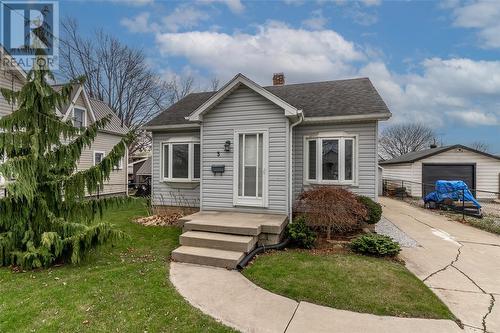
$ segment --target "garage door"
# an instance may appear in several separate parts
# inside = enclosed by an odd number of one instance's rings
[[[470,189],[475,189],[475,165],[467,164],[423,164],[422,169],[422,179],[424,196],[425,195],[435,190],[435,186],[434,185],[437,180],[461,180],[465,182]],[[475,192],[472,193],[475,197]]]

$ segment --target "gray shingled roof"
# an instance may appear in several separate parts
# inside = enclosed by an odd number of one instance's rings
[[[89,98],[91,105],[97,120],[101,119],[108,115],[111,115],[111,118],[109,122],[103,130],[109,132],[124,135],[128,133],[128,129],[124,124],[122,127],[122,123],[119,118],[109,106],[108,104],[96,99]]]
[[[152,163],[152,159],[150,156],[142,165],[137,171],[136,174],[139,175],[146,176],[150,176],[152,168],[151,167]]]
[[[110,113],[111,117],[110,121],[103,130],[112,133],[123,135],[128,133],[128,129],[124,124],[122,127],[121,121],[115,113],[108,104],[97,99],[89,98],[90,103],[95,115],[97,120],[99,120],[103,118]],[[69,101],[60,111],[63,115],[66,113],[71,102],[74,98],[79,88],[79,84],[74,84]],[[53,89],[57,91],[61,91],[62,87],[66,84],[56,84],[52,85]]]
[[[456,144],[458,145],[451,145],[428,149],[409,153],[389,160],[379,162],[380,165],[400,164],[407,163],[412,163],[419,160],[447,151],[460,148],[467,150],[489,157],[500,160],[500,157],[490,154],[462,145]]]
[[[279,86],[268,86],[264,88],[275,95],[298,109],[302,109],[305,117],[320,117],[331,116],[360,115],[378,113],[391,113],[386,105],[368,78],[357,78],[353,79],[308,83],[294,84]],[[185,124],[191,123],[183,118],[189,115],[213,95],[215,92],[191,93],[190,94],[168,108],[147,124],[146,126]]]

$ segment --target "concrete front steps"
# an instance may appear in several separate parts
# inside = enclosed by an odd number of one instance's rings
[[[239,235],[218,233],[199,231],[185,231],[180,237],[180,244],[187,246],[201,247],[240,252],[250,252],[255,246],[257,239],[255,236],[245,236]]]
[[[181,246],[172,252],[172,257],[174,261],[234,269],[242,259],[258,245],[264,244],[268,245],[278,243],[280,239],[287,222],[286,215],[272,215],[224,212],[199,212],[183,218],[184,225],[183,229],[184,233],[180,237]]]
[[[191,263],[195,264],[235,269],[238,263],[244,258],[245,254],[244,252],[229,251],[202,247],[181,246],[172,252],[172,259],[179,262]]]

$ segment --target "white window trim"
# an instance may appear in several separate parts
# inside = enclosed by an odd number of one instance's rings
[[[268,161],[269,131],[266,129],[249,129],[251,128],[243,130],[235,130],[233,142],[234,142],[233,167],[233,205],[236,206],[262,207],[266,208],[269,206],[268,199]],[[263,142],[262,181],[262,198],[251,198],[238,195],[239,169],[239,134],[263,134]]]
[[[85,107],[79,106],[73,106],[71,112],[71,117],[72,123],[74,126],[75,114],[74,116],[74,111],[75,109],[79,109],[83,111],[84,111],[83,124],[83,128],[86,128],[87,126],[87,121],[88,111]]]
[[[195,183],[200,182],[200,178],[194,178],[194,145],[196,144],[200,145],[200,155],[201,153],[201,146],[199,138],[187,137],[179,137],[177,138],[171,138],[167,140],[162,141],[161,146],[160,158],[161,178],[163,182],[190,183]],[[188,158],[188,178],[174,178],[170,176],[173,174],[173,166],[172,162],[173,152],[172,146],[176,144],[187,144],[189,157]],[[164,171],[164,148],[165,144],[169,146],[168,156],[169,162],[168,174],[165,178]],[[201,157],[200,159],[200,177],[201,175]]]
[[[103,159],[105,158],[106,154],[104,151],[93,151],[93,166],[97,165],[96,164],[96,157],[95,159],[96,154],[101,154],[103,155]]]
[[[359,173],[359,136],[356,134],[350,134],[342,132],[340,133],[319,133],[308,136],[304,136],[303,141],[303,161],[304,165],[303,178],[303,183],[307,185],[309,184],[330,185],[341,185],[358,186]],[[322,140],[339,140],[339,180],[322,180],[322,163],[321,159],[322,155]],[[345,175],[345,161],[344,154],[345,147],[344,143],[346,139],[350,139],[354,140],[353,179],[351,180],[344,180]],[[311,140],[316,140],[316,179],[309,179],[309,161],[308,157],[309,153],[309,148],[308,141]]]

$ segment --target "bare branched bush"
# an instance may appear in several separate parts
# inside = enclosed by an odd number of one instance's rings
[[[295,211],[305,215],[307,220],[307,224],[313,228],[326,232],[327,239],[331,239],[331,233],[342,234],[354,231],[360,229],[364,220],[368,217],[368,212],[364,205],[358,201],[356,195],[342,188],[330,186],[319,186],[301,193],[295,205]]]

